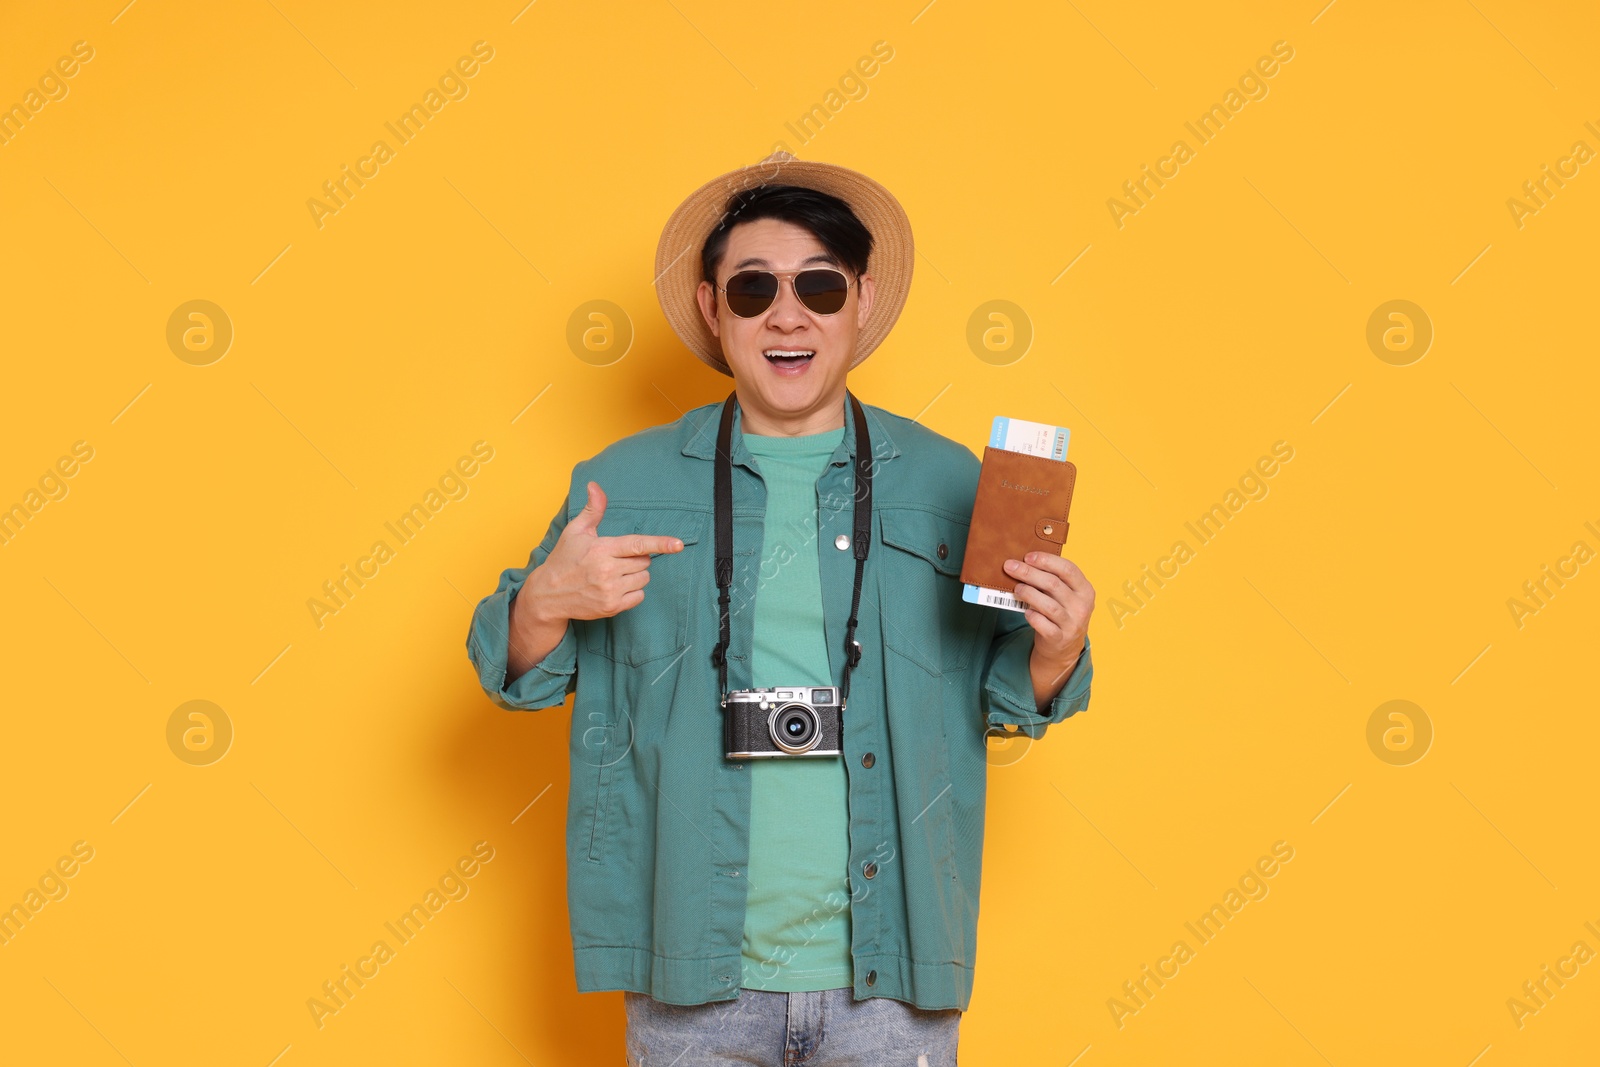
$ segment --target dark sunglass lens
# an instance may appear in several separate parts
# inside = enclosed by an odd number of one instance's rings
[[[844,305],[847,297],[849,285],[848,279],[840,272],[829,269],[801,271],[795,278],[796,295],[813,312],[826,315],[837,313]]]
[[[762,313],[771,305],[777,294],[778,280],[772,273],[761,271],[748,271],[735,274],[729,280],[726,287],[726,296],[730,310],[736,315],[742,317],[752,317]]]

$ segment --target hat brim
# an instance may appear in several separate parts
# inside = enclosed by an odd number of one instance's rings
[[[719,340],[706,324],[695,295],[702,278],[701,252],[708,235],[723,217],[729,198],[743,190],[768,185],[793,185],[818,190],[843,200],[874,237],[867,270],[876,284],[867,324],[860,329],[850,368],[857,366],[883,341],[897,320],[907,300],[914,264],[914,246],[909,218],[895,197],[883,186],[859,172],[833,164],[801,160],[780,151],[757,164],[740,168],[707,182],[684,200],[667,220],[658,243],[655,266],[656,295],[668,322],[684,343],[701,361],[731,377]]]

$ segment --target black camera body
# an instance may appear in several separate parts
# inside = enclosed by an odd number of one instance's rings
[[[724,746],[726,759],[842,756],[842,710],[837,686],[794,686],[737,690],[728,693],[724,708]]]

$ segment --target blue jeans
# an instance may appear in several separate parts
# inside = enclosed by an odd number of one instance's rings
[[[736,999],[689,1006],[668,1004],[641,993],[625,991],[627,1067],[724,1067],[729,1064],[756,1067],[956,1067],[958,1029],[962,1013],[959,1009],[925,1010],[892,998],[872,997],[856,1002],[851,987],[791,993],[742,989]]]

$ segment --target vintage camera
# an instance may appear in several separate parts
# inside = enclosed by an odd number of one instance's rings
[[[835,756],[842,754],[842,713],[838,688],[805,686],[734,690],[727,694],[724,715],[725,759]]]

